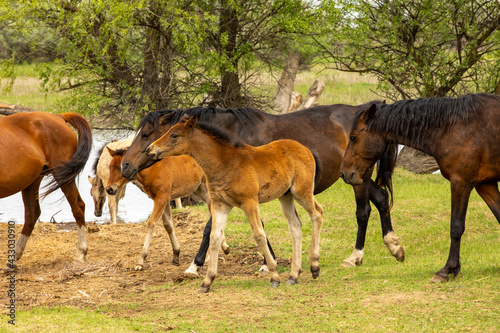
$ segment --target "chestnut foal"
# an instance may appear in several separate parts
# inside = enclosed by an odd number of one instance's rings
[[[211,203],[211,211],[213,219],[209,251],[211,258],[216,258],[229,212],[235,206],[243,210],[251,225],[254,238],[267,260],[272,287],[277,287],[279,283],[276,261],[272,256],[266,242],[266,235],[262,226],[259,214],[259,203],[263,203],[279,198],[284,213],[289,223],[293,249],[291,273],[287,284],[295,284],[301,271],[302,230],[300,221],[295,213],[294,198],[310,214],[312,225],[312,233],[310,255],[310,267],[313,278],[319,277],[319,236],[322,223],[323,210],[313,197],[315,170],[315,161],[311,152],[297,141],[289,140],[280,140],[258,147],[246,145],[236,146],[230,144],[223,132],[207,125],[196,126],[196,118],[192,117],[174,126],[165,134],[149,146],[147,152],[153,159],[161,159],[168,156],[186,154],[193,157],[206,174]],[[208,292],[217,272],[218,261],[212,259],[209,264],[206,277],[199,292]]]

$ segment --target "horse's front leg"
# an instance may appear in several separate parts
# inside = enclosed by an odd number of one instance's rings
[[[367,226],[371,211],[369,200],[369,187],[365,182],[361,185],[353,185],[353,189],[355,194],[356,206],[356,216],[358,227],[355,248],[350,256],[343,261],[341,266],[346,267],[352,267],[359,266],[363,263],[365,241]]]
[[[170,197],[166,198],[160,197],[156,197],[154,200],[153,210],[147,222],[146,227],[146,235],[141,253],[139,258],[138,263],[135,268],[135,270],[143,270],[144,260],[148,256],[149,246],[150,246],[156,223],[161,217],[167,204],[169,203]]]
[[[227,217],[233,206],[228,205],[222,201],[215,201],[212,199],[211,209],[212,215],[212,226],[210,235],[209,252],[211,259],[208,265],[206,276],[199,290],[200,293],[204,293],[208,292],[213,281],[217,273],[218,259],[218,252],[223,238],[223,234],[227,221]]]
[[[460,249],[461,237],[465,230],[465,220],[469,198],[472,187],[465,183],[466,182],[451,181],[451,212],[450,235],[451,242],[448,260],[443,268],[436,273],[430,282],[446,282],[449,278],[449,274],[453,274],[456,278],[460,271]]]
[[[393,230],[391,220],[389,198],[387,191],[383,189],[370,179],[369,195],[370,201],[373,202],[379,212],[381,223],[383,239],[384,243],[392,254],[398,261],[403,262],[405,258],[405,252],[403,247],[401,244],[400,239]]]

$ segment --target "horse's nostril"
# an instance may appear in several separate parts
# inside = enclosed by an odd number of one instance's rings
[[[341,179],[345,180],[343,179],[345,179],[345,175],[344,172],[341,171],[340,174]]]

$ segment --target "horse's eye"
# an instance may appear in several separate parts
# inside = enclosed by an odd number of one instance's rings
[[[355,136],[350,136],[350,141],[353,143],[355,143],[357,139],[357,137]]]
[[[174,133],[175,134],[171,134],[171,138],[177,138],[178,136],[178,135]]]

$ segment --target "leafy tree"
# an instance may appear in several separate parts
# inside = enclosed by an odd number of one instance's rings
[[[291,34],[309,30],[307,20],[312,14],[307,3],[299,0],[252,1],[236,0],[209,1],[205,0],[97,0],[90,1],[66,0],[31,1],[27,0],[8,2],[0,0],[0,24],[24,34],[36,28],[50,31],[52,45],[56,45],[57,58],[54,62],[37,65],[44,88],[50,90],[67,91],[67,96],[59,108],[115,118],[122,123],[132,125],[143,113],[153,109],[190,106],[209,103],[220,106],[265,106],[254,87],[258,73],[271,70],[278,62],[277,51],[286,47]],[[29,45],[41,49],[43,43]],[[266,68],[260,68],[256,64],[265,64]]]
[[[393,100],[420,97],[437,97],[483,91],[493,92],[500,77],[500,45],[499,41],[500,13],[500,2],[496,0],[346,0],[327,3],[334,18],[324,24],[329,27],[315,40],[322,48],[327,59],[332,61],[334,68],[343,71],[373,74],[379,79],[381,89]]]

